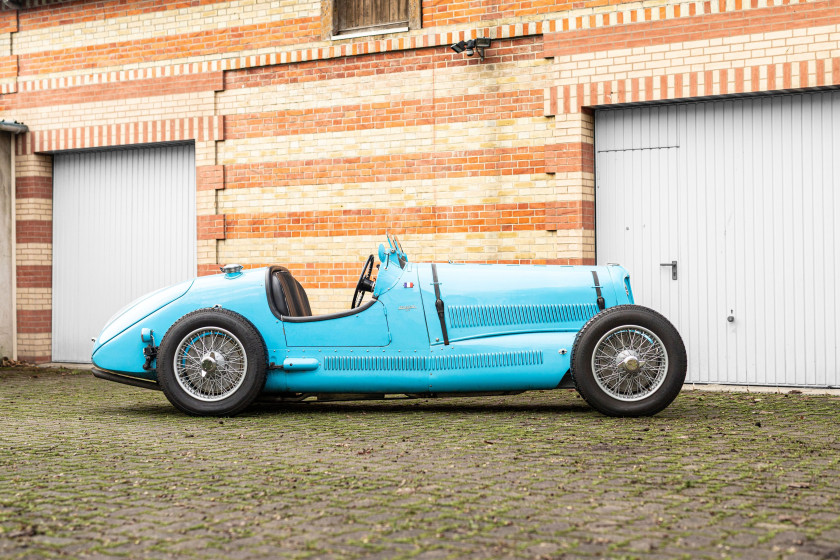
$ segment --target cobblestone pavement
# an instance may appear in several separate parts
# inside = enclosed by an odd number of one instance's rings
[[[739,394],[686,392],[655,418],[614,420],[593,412],[571,391],[538,392],[501,397],[258,406],[232,419],[191,418],[177,412],[160,393],[96,380],[91,375],[43,370],[0,370],[0,558],[72,557],[389,558],[699,558],[840,558],[840,397],[793,394]]]

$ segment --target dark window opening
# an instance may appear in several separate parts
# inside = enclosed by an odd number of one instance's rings
[[[412,25],[412,21],[417,18],[412,18],[412,0],[334,0],[333,9],[333,27],[332,32],[333,36],[382,31],[386,32],[391,29],[410,28],[419,27],[419,25]]]

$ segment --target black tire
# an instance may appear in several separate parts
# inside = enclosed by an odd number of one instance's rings
[[[686,375],[687,361],[685,346],[677,330],[664,316],[649,308],[633,305],[622,305],[605,310],[588,321],[578,334],[573,347],[571,373],[576,389],[588,404],[605,415],[614,416],[647,416],[656,414],[668,406],[680,392]]]
[[[178,409],[189,414],[207,416],[229,416],[240,412],[252,403],[261,392],[265,384],[267,356],[264,341],[254,326],[242,316],[229,310],[213,308],[194,311],[184,316],[171,327],[162,340],[157,357],[157,374],[159,385],[170,402]],[[180,357],[180,362],[176,364],[176,355]]]

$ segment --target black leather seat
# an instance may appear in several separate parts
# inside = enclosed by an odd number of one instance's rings
[[[272,269],[270,277],[270,293],[275,307],[281,316],[298,317],[307,317],[312,315],[308,298],[303,287],[285,267],[276,267]]]

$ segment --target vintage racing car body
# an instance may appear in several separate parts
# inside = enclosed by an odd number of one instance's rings
[[[652,310],[634,305],[628,272],[619,266],[557,266],[411,263],[397,240],[388,237],[388,247],[379,246],[379,273],[373,281],[373,255],[368,259],[353,298],[352,310],[312,317],[305,290],[285,268],[279,266],[244,271],[238,266],[225,267],[223,274],[198,278],[149,294],[126,307],[106,324],[93,347],[94,375],[105,379],[162,390],[176,407],[191,414],[229,415],[241,411],[257,398],[300,400],[312,396],[383,395],[436,396],[464,393],[508,392],[574,387],[594,406],[608,415],[654,414],[669,404],[682,387],[686,367],[685,350],[678,333],[666,319]],[[372,300],[362,303],[366,291],[373,291]]]

